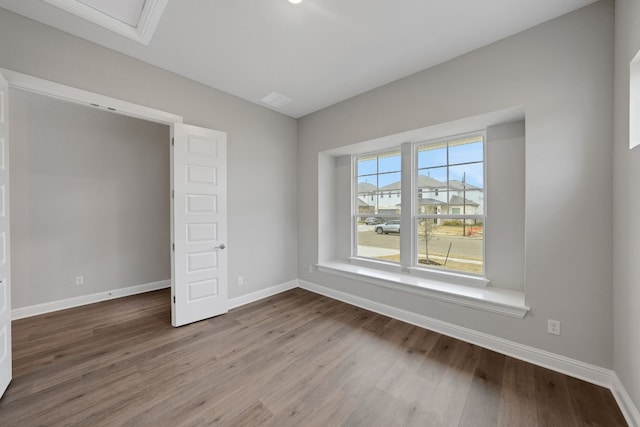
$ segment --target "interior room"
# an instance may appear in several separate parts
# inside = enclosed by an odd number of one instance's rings
[[[12,209],[20,214],[13,216],[12,279],[25,285],[13,288],[12,301],[14,307],[32,306],[115,288],[114,282],[126,286],[155,283],[166,288],[170,279],[169,164],[169,127],[65,102],[41,95],[17,90],[11,92],[12,106],[11,110],[12,136],[22,143],[11,146],[12,186],[15,195],[12,199]],[[50,286],[53,283],[75,283],[81,282],[73,287]],[[86,268],[82,271],[74,270],[80,265]]]
[[[166,422],[188,425],[640,425],[640,319],[634,303],[640,300],[640,238],[634,220],[640,201],[633,185],[640,180],[639,136],[640,4],[636,0],[505,1],[404,4],[380,2],[250,1],[254,14],[235,2],[136,1],[115,15],[95,0],[0,0],[0,73],[5,81],[0,120],[0,292],[0,386],[0,425],[115,425]],[[176,312],[198,313],[178,328]],[[220,311],[207,311],[214,298]]]

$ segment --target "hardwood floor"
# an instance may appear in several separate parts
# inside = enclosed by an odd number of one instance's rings
[[[13,322],[14,378],[0,404],[0,426],[134,426],[198,426],[205,425],[250,426],[577,426],[589,425],[614,426],[627,424],[608,390],[470,344],[298,289],[233,310],[226,315],[176,329],[170,326],[169,292],[157,291]]]

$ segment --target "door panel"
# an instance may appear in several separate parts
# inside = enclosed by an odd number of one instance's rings
[[[8,83],[0,73],[0,397],[4,392],[10,383],[12,376],[11,343],[11,306],[9,232],[9,204],[8,193],[9,185],[8,140],[9,136],[8,127]]]
[[[179,326],[225,313],[228,309],[227,253],[225,249],[227,224],[226,205],[226,133],[177,123],[172,126],[172,188],[173,192],[172,223],[172,232],[174,248],[172,255],[172,325]]]

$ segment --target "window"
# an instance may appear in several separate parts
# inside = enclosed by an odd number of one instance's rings
[[[361,156],[357,158],[356,171],[357,199],[362,200],[361,194],[368,192],[375,194],[370,204],[358,203],[354,224],[357,242],[354,256],[376,259],[393,262],[399,262],[400,251],[399,246],[399,224],[389,224],[389,221],[400,220],[401,186],[401,153],[399,149]],[[366,218],[375,215],[383,224],[368,225],[364,223]],[[392,197],[392,191],[396,191],[396,198]],[[394,235],[387,231],[394,228]]]
[[[355,242],[352,253],[354,257],[399,264],[403,267],[420,269],[453,271],[476,275],[484,275],[484,227],[485,219],[484,196],[485,181],[484,176],[484,133],[478,133],[419,143],[406,143],[392,150],[355,157],[355,181],[357,185],[357,200],[362,200],[364,192],[373,192],[380,195],[371,205],[357,204],[357,209],[353,214],[353,233]],[[412,188],[403,192],[414,196],[401,199],[403,176],[405,183],[411,182]],[[382,219],[382,224],[365,224],[365,218],[372,215]],[[401,168],[402,163],[413,166],[408,171]],[[401,233],[400,228],[401,223],[409,229]],[[388,198],[382,198],[383,190],[388,193]]]
[[[484,270],[484,136],[475,134],[442,141],[442,140],[417,145],[417,161],[416,184],[428,195],[418,205],[416,220],[417,261],[419,265],[482,275]],[[425,203],[429,206],[436,206],[435,210],[424,209],[419,205]]]

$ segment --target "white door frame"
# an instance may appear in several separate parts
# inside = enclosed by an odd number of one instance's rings
[[[24,90],[60,99],[66,101],[131,117],[168,125],[184,122],[182,116],[122,100],[42,79],[6,69],[0,68],[0,72],[4,75],[10,87]]]
[[[49,81],[6,69],[0,68],[0,72],[9,83],[9,87],[23,90],[94,108],[135,118],[171,126],[175,123],[183,123],[182,116],[110,97]],[[8,188],[6,197],[10,196],[10,188]],[[169,147],[169,135],[167,135],[167,144]],[[170,248],[171,242],[167,242],[167,247]],[[9,246],[8,251],[12,250]]]

